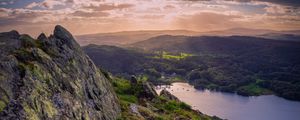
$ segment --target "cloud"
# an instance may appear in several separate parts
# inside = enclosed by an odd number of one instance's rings
[[[33,2],[29,4],[26,6],[25,7],[25,8],[29,8],[29,9],[37,7],[51,9],[55,7],[55,6],[62,5],[66,5],[66,3],[74,2],[71,0],[45,0],[41,2]]]
[[[91,12],[79,11],[76,11],[70,15],[82,17],[106,17],[110,15],[109,13],[105,12],[98,11],[96,12]]]
[[[13,28],[17,28],[21,30],[25,30],[39,32],[32,27],[38,29],[38,26],[41,26],[43,30],[47,29],[52,30],[52,27],[56,24],[63,24],[68,26],[77,34],[128,30],[153,29],[185,29],[199,31],[204,31],[226,29],[235,27],[258,28],[274,29],[278,30],[289,29],[300,29],[300,7],[297,7],[297,0],[295,5],[291,5],[291,0],[283,1],[273,0],[167,0],[163,1],[149,0],[128,0],[124,1],[104,0],[41,0],[33,2],[33,0],[27,1],[18,0],[14,4],[19,5],[21,1],[23,3],[21,7],[12,7],[13,5],[4,7],[0,6],[0,31],[8,31]]]
[[[245,2],[243,3],[248,2],[265,2],[277,4],[281,5],[290,6],[296,7],[300,7],[300,1],[298,0],[222,0],[224,1],[228,1],[241,2]],[[191,1],[195,2],[204,1],[214,1],[212,0],[182,0],[185,1]]]
[[[66,18],[66,13],[62,12],[58,12],[47,10],[39,10],[21,9],[12,9],[0,8],[0,26],[4,27],[5,26],[9,26],[13,27],[14,26],[25,25],[42,24],[46,24],[55,21],[60,21]]]
[[[235,0],[233,1],[244,2],[249,2],[254,1],[267,2],[281,5],[290,6],[296,7],[300,7],[300,1],[298,0]]]
[[[9,13],[12,11],[10,9],[2,8],[0,8],[0,18],[4,18],[9,17]]]
[[[289,9],[286,7],[278,5],[271,5],[269,6],[264,8],[268,14],[269,13],[276,14],[276,13],[281,14],[283,14],[289,12]]]
[[[29,9],[40,6],[40,4],[36,2],[33,2],[24,7]]]
[[[176,7],[172,5],[168,5],[164,6],[164,9],[168,10],[172,9],[176,9]]]
[[[0,3],[0,5],[5,5],[14,4],[15,2],[15,0],[1,0]]]
[[[85,6],[82,8],[91,9],[94,11],[100,11],[115,10],[120,10],[133,7],[135,5],[131,4],[101,4],[97,5],[93,5]]]
[[[181,28],[186,29],[190,29],[198,31],[208,31],[220,29],[227,29],[227,28],[240,26],[240,24],[234,20],[238,18],[242,18],[242,16],[236,15],[225,14],[210,12],[202,12],[192,15],[187,15],[177,18],[176,22],[175,20],[175,25]]]
[[[165,17],[165,15],[143,15],[139,17],[143,19],[149,19],[147,20],[152,19],[161,19]]]

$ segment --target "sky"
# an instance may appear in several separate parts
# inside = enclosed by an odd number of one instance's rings
[[[51,34],[55,25],[59,24],[64,26],[74,34],[78,35],[82,34],[101,33],[121,31],[150,30],[171,30],[182,29],[203,32],[236,28],[267,29],[276,30],[300,30],[300,0],[0,0],[0,31],[18,30],[19,32],[33,35],[37,35],[42,32],[47,34]]]

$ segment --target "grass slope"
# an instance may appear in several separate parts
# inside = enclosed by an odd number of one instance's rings
[[[139,80],[137,84],[136,85],[132,85],[129,81],[129,80],[124,79],[115,77],[112,81],[113,85],[114,88],[120,101],[122,112],[122,114],[119,120],[139,120],[143,119],[158,120],[171,120],[175,119],[188,120],[219,120],[219,118],[215,117],[211,117],[193,110],[192,110],[190,106],[185,103],[179,101],[169,100],[164,97],[160,96],[157,96],[151,100],[147,100],[139,98],[138,96],[143,90],[141,86],[142,82],[146,82],[143,80]],[[137,111],[132,111],[133,108],[137,108]],[[134,107],[132,108],[133,105]]]

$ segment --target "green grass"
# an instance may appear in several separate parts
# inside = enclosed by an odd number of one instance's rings
[[[213,90],[218,88],[218,85],[211,83],[208,85],[207,84],[207,88]]]
[[[174,76],[176,77],[172,77],[171,80],[170,78],[171,82],[184,82],[185,81],[183,77],[179,76]]]
[[[206,115],[200,115],[195,113],[188,104],[179,101],[169,100],[166,98],[162,96],[158,96],[151,100],[143,101],[143,104],[147,103],[150,107],[144,106],[142,106],[139,102],[138,94],[143,90],[141,87],[141,82],[146,82],[142,79],[146,79],[142,76],[138,77],[138,83],[133,85],[131,85],[129,80],[127,80],[120,78],[113,78],[112,82],[115,90],[119,99],[122,112],[120,118],[117,119],[120,120],[137,120],[144,119],[131,112],[130,104],[136,104],[138,107],[139,112],[145,117],[150,119],[157,120],[170,120],[175,118],[193,120],[209,120],[212,118]],[[161,112],[154,111],[153,109],[160,111]]]
[[[170,101],[169,101],[165,104],[164,105],[164,109],[168,110],[169,111],[173,111],[183,109],[187,110],[191,110],[191,107],[185,103],[172,100]]]
[[[137,79],[142,82],[144,82],[148,81],[149,77],[148,75],[144,74],[137,76]]]
[[[157,55],[152,58],[159,59],[175,60],[179,60],[184,59],[191,56],[195,56],[193,54],[183,53],[171,53],[163,51],[161,52],[156,52]]]
[[[191,106],[190,106],[185,103],[177,101],[171,100],[172,101],[167,100],[166,102],[164,98],[160,98],[161,100],[161,101],[156,103],[156,107],[164,111],[165,111],[166,114],[161,114],[161,116],[160,117],[165,120],[174,119],[174,117],[178,117],[182,119],[197,120],[210,120],[211,118],[205,115],[201,115],[196,114],[192,111]]]
[[[245,86],[240,87],[239,89],[241,89],[248,93],[250,95],[258,95],[269,94],[272,92],[270,90],[263,88],[254,83],[250,83],[252,84],[249,84]]]
[[[156,79],[159,81],[155,83],[159,83],[158,82],[169,85],[172,83],[177,82],[186,82],[183,77],[179,76],[175,76],[173,77],[174,76],[166,78],[162,78]]]
[[[138,98],[137,97],[133,95],[119,94],[118,95],[118,96],[120,100],[132,103],[137,103],[138,102]]]
[[[6,103],[5,102],[0,100],[0,112],[2,112],[6,106]]]
[[[113,81],[113,86],[117,94],[129,94],[130,90],[131,90],[131,86],[129,80],[125,80],[121,78],[115,78]]]

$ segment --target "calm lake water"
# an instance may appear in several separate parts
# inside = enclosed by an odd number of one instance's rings
[[[205,90],[196,90],[190,85],[186,83],[173,83],[171,87],[166,89],[171,93],[180,99],[180,100],[185,102],[193,107],[193,109],[197,109],[203,113],[210,115],[214,115],[224,119],[233,120],[300,120],[300,102],[290,101],[273,95],[269,95],[254,97],[246,97],[230,93],[217,92],[213,91]],[[156,88],[157,92],[161,92],[161,88]]]

